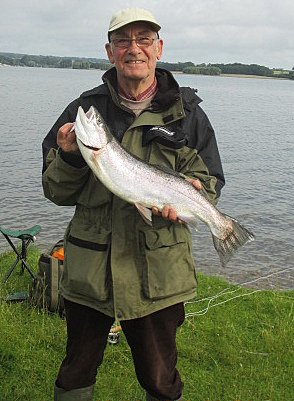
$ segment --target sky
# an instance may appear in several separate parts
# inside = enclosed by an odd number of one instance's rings
[[[107,58],[104,46],[107,41],[107,30],[111,16],[119,10],[128,7],[136,7],[145,8],[152,12],[162,28],[160,34],[164,42],[164,49],[161,61],[172,62],[182,62],[191,61],[196,64],[206,63],[231,63],[258,64],[273,68],[293,69],[294,65],[294,0],[169,0],[48,0],[0,0],[0,52],[8,52],[43,55]]]

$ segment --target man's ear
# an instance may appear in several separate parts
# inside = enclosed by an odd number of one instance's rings
[[[163,41],[162,39],[158,39],[157,44],[157,57],[156,55],[157,60],[161,60],[160,59],[162,55],[163,49]]]
[[[107,54],[109,60],[111,64],[114,64],[114,59],[112,50],[111,45],[110,43],[107,43],[106,42],[105,47]]]

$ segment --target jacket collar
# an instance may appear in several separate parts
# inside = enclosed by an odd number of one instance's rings
[[[183,100],[183,105],[186,110],[189,110],[202,101],[195,93],[195,90],[190,88],[180,88],[177,82],[169,71],[161,68],[156,68],[156,75],[158,86],[158,90],[151,104],[152,110],[157,111],[168,110],[175,102],[181,98],[181,94],[185,93]],[[117,92],[117,76],[115,66],[105,72],[102,77],[104,84],[87,91],[81,94],[81,97],[86,97],[96,95],[109,96],[110,93],[115,103],[119,104]]]
[[[174,78],[171,73],[164,69],[156,68],[156,77],[158,86],[158,90],[152,102],[151,106],[154,111],[164,110],[170,107],[174,102],[180,98],[180,92],[178,84]],[[117,76],[115,66],[105,73],[102,77],[103,81],[108,87],[113,96],[113,92],[117,93]]]

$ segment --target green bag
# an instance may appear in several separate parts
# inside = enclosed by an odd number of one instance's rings
[[[58,313],[62,318],[64,315],[64,301],[59,292],[59,285],[61,276],[63,272],[63,262],[62,258],[53,256],[57,254],[63,249],[63,240],[59,240],[48,253],[41,254],[38,263],[38,271],[34,279],[30,293],[31,303],[38,307],[54,313]]]

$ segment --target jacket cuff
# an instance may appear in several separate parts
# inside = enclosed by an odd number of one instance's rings
[[[63,161],[64,161],[70,165],[77,168],[81,168],[86,166],[86,163],[84,159],[80,153],[65,152],[61,149],[59,147],[58,152],[59,154]]]

